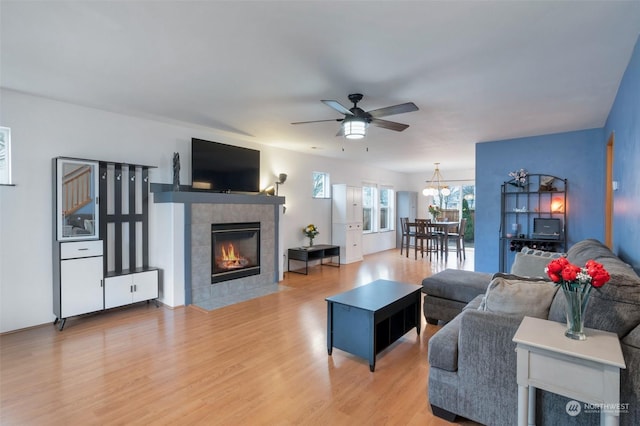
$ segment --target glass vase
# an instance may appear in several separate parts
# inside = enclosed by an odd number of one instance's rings
[[[576,291],[572,291],[562,288],[567,302],[566,309],[567,329],[565,332],[565,336],[571,339],[578,340],[586,340],[586,336],[584,332],[584,316],[589,294],[588,292]]]
[[[309,247],[313,247],[313,237],[309,237]]]

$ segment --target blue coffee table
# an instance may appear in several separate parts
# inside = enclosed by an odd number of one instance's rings
[[[327,344],[328,354],[332,356],[332,348],[337,348],[369,360],[370,372],[375,370],[376,355],[397,340],[415,326],[418,336],[420,332],[420,296],[421,286],[386,280],[377,280],[366,285],[327,298]]]

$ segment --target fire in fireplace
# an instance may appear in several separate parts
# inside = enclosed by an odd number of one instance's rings
[[[211,225],[212,257],[211,284],[215,283],[260,274],[260,223],[255,221],[250,223],[223,223]]]

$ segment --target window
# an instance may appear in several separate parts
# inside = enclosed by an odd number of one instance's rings
[[[0,184],[11,185],[11,160],[10,133],[10,129],[6,127],[0,127]]]
[[[462,185],[460,186],[453,186],[448,189],[452,190],[450,195],[441,197],[438,195],[434,196],[434,204],[440,206],[444,216],[453,221],[458,221],[462,218],[467,218],[467,223],[465,233],[465,241],[469,242],[473,241],[474,236],[475,218],[475,185]]]
[[[390,188],[382,187],[379,192],[379,231],[385,231],[392,230],[394,221],[393,218],[393,190]]]
[[[441,209],[450,210],[462,210],[463,198],[470,204],[468,208],[475,209],[475,185],[463,185],[461,186],[455,186],[449,187],[451,193],[447,196],[440,196],[439,194],[434,196],[434,204],[438,205]]]
[[[471,210],[475,210],[475,185],[462,185],[462,195],[463,199],[462,203],[463,213],[466,207]]]
[[[330,198],[330,184],[329,173],[321,172],[312,172],[313,190],[312,194],[313,198]]]
[[[377,187],[370,185],[363,185],[362,192],[363,222],[363,232],[375,232],[374,226],[375,220],[374,215],[374,211],[376,196],[375,197]]]
[[[394,216],[394,191],[389,187],[379,187],[373,184],[363,184],[363,191],[362,201],[363,211],[363,232],[368,233],[393,230],[395,221]]]

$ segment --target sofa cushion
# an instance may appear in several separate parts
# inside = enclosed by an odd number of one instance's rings
[[[428,361],[430,366],[453,372],[457,371],[458,367],[458,338],[460,327],[461,315],[457,315],[453,320],[449,322],[431,337],[428,342]]]
[[[460,329],[461,315],[457,315],[453,320],[448,323],[433,336],[429,339],[428,348],[428,361],[431,366],[453,372],[458,370],[458,337]],[[473,310],[477,309],[483,298],[483,295],[478,295],[463,308],[463,310],[469,309]]]
[[[627,334],[626,337],[621,342],[625,344],[636,349],[640,349],[640,325],[635,327],[632,331]]]
[[[547,279],[545,268],[551,260],[564,256],[564,253],[548,252],[547,251],[535,250],[525,247],[520,252],[516,253],[515,259],[511,269],[511,273],[517,275],[525,277],[540,277]]]
[[[474,298],[485,291],[487,285],[491,280],[491,274],[469,271],[447,269],[443,271],[426,278],[422,282],[423,287],[422,292],[432,296],[468,303]]]
[[[606,259],[619,259],[610,249],[599,241],[594,239],[586,239],[574,244],[567,252],[567,257],[570,262],[579,266],[585,265],[586,261],[593,259],[601,263]]]
[[[528,316],[545,319],[548,317],[550,306],[558,289],[556,285],[546,280],[517,277],[513,275],[504,276],[498,273],[488,286],[486,293],[478,309],[491,312],[512,316],[517,316],[521,317]]]

